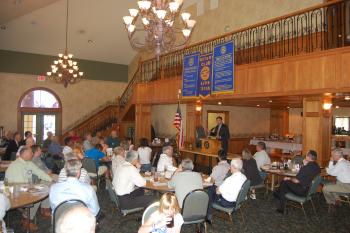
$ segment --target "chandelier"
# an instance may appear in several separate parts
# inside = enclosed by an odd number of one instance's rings
[[[141,0],[137,2],[138,4],[138,9],[129,9],[130,16],[124,16],[123,19],[131,46],[135,49],[142,49],[150,51],[154,51],[157,57],[166,52],[184,47],[189,40],[192,31],[196,23],[195,20],[190,19],[191,15],[190,13],[184,12],[180,14],[181,8],[183,4],[183,0]],[[183,24],[182,28],[178,27]],[[179,18],[178,22],[175,20]],[[176,17],[180,15],[182,17]],[[136,19],[140,18],[139,21]]]
[[[63,83],[64,87],[68,87],[68,84],[73,84],[80,80],[83,76],[83,72],[79,71],[78,63],[77,62],[72,60],[73,56],[72,54],[68,53],[68,20],[69,0],[67,0],[66,19],[66,28],[65,47],[65,51],[62,55],[62,53],[58,54],[58,59],[54,61],[52,65],[51,66],[51,72],[47,72],[47,77],[48,75],[49,79],[54,81],[58,83]]]

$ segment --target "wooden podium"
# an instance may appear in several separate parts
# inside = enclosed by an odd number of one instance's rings
[[[220,141],[216,139],[206,138],[204,139],[200,139],[201,141],[201,149],[203,152],[217,155],[219,150],[221,149],[221,141]]]

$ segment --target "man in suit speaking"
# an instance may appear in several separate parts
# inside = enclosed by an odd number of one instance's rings
[[[210,136],[214,136],[219,140],[221,141],[222,148],[227,154],[228,150],[228,143],[230,136],[229,130],[228,126],[223,123],[221,115],[216,118],[217,126],[211,129],[210,132]]]

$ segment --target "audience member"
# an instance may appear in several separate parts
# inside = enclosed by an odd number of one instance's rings
[[[116,130],[112,130],[110,135],[107,140],[107,143],[110,148],[114,148],[120,145],[120,141],[117,135],[117,131]]]
[[[137,151],[139,155],[139,159],[141,164],[141,170],[142,172],[151,171],[151,165],[150,158],[151,160],[152,149],[148,146],[148,142],[147,138],[142,138],[140,141],[140,145]]]
[[[16,158],[17,157],[21,154],[19,153],[22,148],[26,147],[31,149],[32,146],[36,144],[35,143],[34,138],[30,137],[28,137],[25,141],[25,145],[21,145],[18,150],[16,154]]]
[[[87,151],[93,148],[93,145],[91,144],[92,138],[92,136],[90,132],[88,133],[86,133],[84,137],[85,139],[83,143],[83,150],[86,151]]]
[[[224,207],[230,208],[235,207],[237,197],[244,183],[247,179],[245,175],[241,173],[243,165],[243,161],[239,158],[235,158],[231,160],[231,166],[230,168],[232,175],[226,178],[222,184],[216,189],[215,186],[211,186],[208,191],[209,199],[209,203],[207,217],[208,222],[211,223],[212,217],[212,203],[216,203]]]
[[[77,159],[82,160],[84,158],[84,154],[83,147],[81,144],[81,143],[78,142],[74,144],[73,149],[73,153],[75,153],[77,157]]]
[[[0,232],[4,232],[5,233],[7,232],[6,229],[5,221],[3,220],[6,214],[6,210],[7,212],[10,208],[11,207],[9,199],[8,200],[7,196],[0,192]]]
[[[31,148],[23,147],[20,152],[20,156],[13,162],[10,165],[6,171],[5,176],[8,180],[8,182],[13,183],[27,183],[29,179],[32,179],[32,174],[36,175],[39,179],[50,182],[53,181],[51,177],[39,168],[32,162],[33,154]],[[46,217],[50,217],[51,215],[49,200],[47,199],[42,201],[35,204],[30,209],[30,216],[27,216],[27,211],[23,211],[23,218],[21,222],[24,228],[28,228],[32,231],[36,231],[38,229],[36,224],[29,222],[28,219],[33,220],[40,205],[41,205],[41,212],[42,216]]]
[[[112,159],[112,171],[114,175],[118,167],[122,165],[125,161],[125,155],[126,153],[123,147],[119,146],[115,148],[114,149],[114,155]]]
[[[230,169],[230,165],[227,161],[227,153],[223,150],[219,150],[218,155],[219,163],[215,166],[213,167],[212,172],[210,176],[212,180],[214,183],[215,188],[220,186],[223,182],[227,175]]]
[[[286,201],[285,194],[289,193],[289,192],[299,196],[306,196],[309,189],[313,180],[320,172],[320,168],[316,161],[317,157],[317,151],[309,150],[303,163],[304,165],[299,171],[295,178],[285,177],[281,183],[279,188],[275,193],[274,191],[274,196],[279,199],[279,206],[276,211],[283,214],[285,210],[285,203]]]
[[[126,137],[125,140],[129,146],[128,151],[134,150],[134,148],[133,139],[129,137]]]
[[[58,179],[58,182],[63,182],[67,180],[67,171],[66,173],[67,167],[67,161],[75,160],[79,160],[78,157],[79,156],[75,153],[68,153],[66,156],[66,160],[65,167],[60,171]],[[80,175],[78,178],[79,181],[83,183],[90,184],[91,184],[91,181],[88,172],[83,168],[82,167],[80,171]]]
[[[50,175],[52,174],[51,170],[48,168],[42,160],[41,158],[42,152],[40,145],[35,145],[31,146],[31,147],[33,155],[32,161],[35,165],[46,173]]]
[[[173,166],[173,150],[172,146],[164,146],[162,152],[163,152],[160,156],[157,166],[157,171],[159,172],[163,172],[166,170],[168,170],[172,172],[176,171],[177,167]]]
[[[52,140],[48,148],[48,152],[53,158],[57,159],[62,158],[62,148],[59,142],[59,137],[57,136],[53,136]]]
[[[94,215],[92,214],[88,208],[80,206],[78,206],[70,209],[63,213],[61,217],[58,220],[55,228],[55,232],[58,233],[94,233],[95,231],[96,223],[96,219]]]
[[[133,151],[129,151],[126,155],[125,162],[121,166],[117,168],[116,172],[114,173],[113,182],[114,189],[119,198],[120,208],[123,209],[131,209],[139,207],[146,207],[154,200],[154,196],[145,195],[144,189],[140,188],[146,185],[146,181],[140,174],[138,170],[141,166],[138,161],[138,156],[137,152]]]
[[[74,141],[73,141],[71,137],[66,137],[64,140],[64,146],[62,152],[63,156],[65,157],[66,154],[73,152]]]
[[[78,180],[80,176],[81,172],[82,165],[81,161],[77,160],[78,159],[73,159],[66,162],[65,168],[67,176],[66,181],[60,182],[55,184],[51,186],[50,191],[49,197],[52,211],[54,211],[57,206],[61,203],[65,201],[73,199],[83,201],[95,217],[99,213],[100,209],[97,197],[95,192],[93,188],[89,185]]]
[[[254,158],[256,161],[259,172],[262,179],[265,180],[267,173],[261,170],[261,167],[265,165],[266,164],[271,164],[271,160],[269,156],[266,151],[266,144],[263,142],[258,142],[258,143],[256,147],[257,152],[254,154]]]
[[[32,132],[30,131],[26,131],[24,134],[24,138],[23,139],[20,143],[20,145],[26,145],[26,141],[27,139],[32,137]]]
[[[76,136],[76,132],[73,130],[72,130],[68,133],[68,137],[70,137],[70,141],[71,140],[73,144],[77,142],[81,142],[81,138],[77,135]]]
[[[245,148],[242,152],[243,164],[243,173],[251,183],[250,184],[251,186],[255,186],[260,184],[264,181],[263,180],[260,175],[259,172],[256,161],[252,156],[252,155],[249,149]],[[256,199],[255,190],[256,189],[251,189],[250,199]]]
[[[159,202],[159,206],[158,210],[151,215],[139,229],[138,233],[161,232],[166,232],[179,233],[181,232],[181,228],[184,222],[183,218],[180,212],[180,208],[176,196],[172,193],[166,193],[162,195],[162,196]]]
[[[107,167],[103,165],[100,165],[100,161],[104,161],[106,162],[110,161],[108,157],[102,152],[102,147],[100,143],[94,144],[97,143],[93,141],[94,148],[89,150],[85,152],[85,157],[92,159],[95,161],[96,166],[98,173],[99,177],[100,176],[104,175],[107,171]]]
[[[202,179],[201,174],[192,171],[194,167],[192,160],[188,158],[182,160],[180,168],[182,169],[177,172],[176,172],[168,183],[168,186],[171,187],[175,188],[175,193],[180,206],[181,209],[182,207],[184,198],[185,198],[187,194],[194,190],[199,189],[203,189],[203,183]]]
[[[16,154],[20,146],[21,139],[21,135],[17,132],[15,132],[13,137],[14,139],[10,141],[6,149],[4,157],[4,160],[11,160],[11,156],[12,154]]]
[[[332,156],[331,156],[328,168],[325,169],[329,175],[333,176],[337,178],[336,184],[325,184],[322,190],[327,203],[329,204],[331,209],[336,205],[336,201],[339,200],[339,195],[344,194],[350,194],[350,162],[344,159],[343,151],[340,149],[336,149],[332,151]]]
[[[47,152],[50,145],[52,141],[54,135],[53,134],[51,131],[48,131],[47,134],[47,138],[43,141],[42,148],[43,152]]]

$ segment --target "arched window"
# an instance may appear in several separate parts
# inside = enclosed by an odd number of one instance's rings
[[[49,131],[56,135],[60,135],[61,129],[61,115],[62,109],[61,102],[58,96],[52,91],[46,88],[35,88],[27,91],[23,94],[19,101],[19,118],[18,127],[23,136],[26,131],[31,131],[35,140],[37,144],[41,144],[46,138],[46,136]]]

